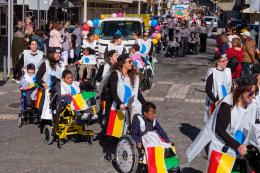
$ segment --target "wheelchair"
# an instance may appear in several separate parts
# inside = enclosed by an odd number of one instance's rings
[[[97,109],[95,105],[95,100],[94,98],[87,101],[91,106],[89,107],[90,111],[88,114],[88,118],[83,120],[81,119],[83,115],[76,115],[70,104],[66,104],[64,100],[58,101],[58,95],[56,92],[51,98],[50,105],[50,109],[52,113],[52,120],[48,121],[45,121],[42,130],[42,134],[43,140],[45,144],[50,145],[56,140],[57,142],[57,147],[60,148],[64,143],[65,142],[70,139],[80,139],[84,141],[86,141],[90,144],[94,143],[93,142],[94,134],[93,130],[88,129],[88,127],[94,123],[96,122],[97,116],[96,111],[97,113]]]
[[[142,71],[141,75],[140,86],[141,90],[143,91],[151,89],[153,83],[154,71],[154,66],[150,63],[146,63],[144,67],[141,71]]]
[[[144,173],[148,172],[146,161],[145,152],[144,148],[138,149],[136,144],[134,140],[131,137],[131,111],[132,111],[129,106],[126,112],[125,119],[124,133],[120,138],[117,144],[116,149],[115,158],[116,168],[122,173],[136,173],[136,172],[140,173]],[[180,173],[180,168],[178,167],[172,170],[171,169],[172,173]],[[132,104],[131,102],[130,105]]]
[[[36,125],[40,123],[40,116],[41,114],[39,110],[34,106],[30,107],[30,109],[26,109],[27,107],[26,99],[26,95],[25,90],[22,90],[21,95],[21,110],[18,115],[17,120],[17,125],[20,129],[23,125],[30,124],[34,124]],[[35,105],[35,101],[32,101],[32,105]]]

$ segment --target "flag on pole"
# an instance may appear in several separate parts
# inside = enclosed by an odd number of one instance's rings
[[[82,110],[86,110],[88,107],[87,102],[86,104],[86,100],[88,100],[95,97],[96,96],[96,92],[83,92],[78,94],[72,95],[72,104],[74,108],[74,110],[78,111]]]

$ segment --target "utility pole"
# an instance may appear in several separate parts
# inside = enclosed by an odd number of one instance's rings
[[[25,2],[24,1],[26,0],[23,0],[22,9],[22,29],[23,33],[25,30]]]
[[[11,74],[11,55],[12,39],[13,23],[13,0],[8,0],[8,57],[7,62],[8,69],[7,71],[9,77]]]
[[[138,3],[138,14],[141,14],[141,0],[139,0]]]
[[[87,0],[84,0],[84,4],[83,15],[83,22],[86,22],[87,20]]]

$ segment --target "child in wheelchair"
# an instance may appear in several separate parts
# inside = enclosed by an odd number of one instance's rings
[[[90,48],[91,47],[84,47],[83,45],[82,50],[82,54],[81,59],[77,62],[75,63],[79,65],[79,77],[80,81],[85,82],[90,82],[91,79],[93,79],[94,73],[95,72],[92,72],[96,70],[97,58],[96,60],[95,50]]]
[[[148,60],[146,59],[145,55],[143,55],[139,52],[140,50],[140,46],[137,44],[133,45],[130,49],[129,52],[133,61],[133,63],[134,67],[140,71],[142,71],[142,70],[147,63]]]
[[[39,113],[37,109],[35,108],[34,104],[34,100],[32,99],[32,95],[34,92],[36,88],[35,77],[35,68],[34,64],[29,64],[26,66],[26,70],[18,83],[19,87],[21,91],[21,107],[22,109],[18,116],[17,123],[18,123],[18,127],[20,127],[24,124],[31,123],[35,123],[39,122]]]
[[[92,119],[94,115],[91,116],[91,106],[95,104],[95,101],[92,99],[88,100],[87,103],[88,109],[84,110],[78,110],[76,109],[74,104],[72,104],[75,101],[72,96],[77,94],[81,93],[80,85],[82,85],[78,82],[73,80],[73,75],[71,71],[67,69],[65,69],[62,74],[62,80],[59,82],[57,82],[53,89],[53,92],[58,94],[57,102],[65,101],[65,105],[71,104],[74,109],[74,112],[76,116],[76,118],[79,122],[81,121]]]
[[[159,134],[163,141],[169,143],[170,141],[167,134],[163,129],[159,123],[155,118],[156,110],[156,105],[150,102],[146,102],[142,107],[142,115],[136,115],[133,117],[132,126],[132,132],[131,136],[132,138],[136,143],[138,148],[141,148],[142,146],[142,136],[148,132],[152,131],[156,131]]]
[[[33,90],[34,92],[35,86],[35,68],[34,64],[28,64],[26,68],[26,70],[19,83],[19,87],[22,92],[23,92],[26,99],[27,100],[23,100],[26,102],[25,109],[31,109],[33,106],[31,97]]]
[[[168,46],[166,52],[166,56],[170,56],[171,58],[176,57],[180,56],[179,55],[180,43],[178,42],[176,37],[173,37],[172,41],[170,40],[169,39]]]

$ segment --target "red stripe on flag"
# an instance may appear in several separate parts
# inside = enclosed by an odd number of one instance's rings
[[[107,135],[111,136],[113,133],[114,125],[117,114],[116,110],[110,110],[110,112],[108,124],[106,134]]]
[[[218,166],[222,156],[222,153],[218,152],[214,150],[212,150],[209,163],[208,172],[209,173],[216,173],[218,168]]]
[[[74,99],[76,98],[71,97],[72,99],[73,105],[75,110],[78,111],[80,110],[80,106],[78,105],[76,100]]]
[[[157,173],[156,162],[155,151],[155,147],[149,147],[147,148],[148,158],[148,172],[151,173]]]

